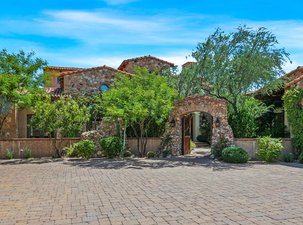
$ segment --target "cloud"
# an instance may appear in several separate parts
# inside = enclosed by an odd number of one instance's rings
[[[126,4],[138,1],[140,0],[102,0],[105,2],[109,5],[117,5]]]

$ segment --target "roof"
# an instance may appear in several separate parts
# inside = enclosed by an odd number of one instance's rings
[[[75,70],[80,70],[84,68],[69,67],[65,67],[55,66],[48,66],[43,69],[61,70],[61,71],[68,70],[68,71]]]
[[[285,87],[289,87],[297,83],[302,80],[303,80],[303,73],[302,75],[294,79],[286,84]]]
[[[189,66],[193,64],[195,64],[195,62],[191,61],[187,61],[189,62],[185,62],[182,66],[182,68]]]
[[[68,75],[84,72],[88,71],[92,71],[102,69],[107,69],[117,73],[127,74],[126,75],[132,76],[133,74],[125,72],[126,71],[120,71],[122,70],[112,68],[105,65],[102,66],[89,68],[75,70],[73,71],[69,71],[61,73],[61,75]]]
[[[129,62],[136,60],[147,59],[152,59],[168,64],[172,67],[175,66],[174,63],[169,62],[153,56],[149,55],[148,56],[144,56],[138,57],[127,59],[122,62],[118,68],[118,70],[122,70],[125,66]]]

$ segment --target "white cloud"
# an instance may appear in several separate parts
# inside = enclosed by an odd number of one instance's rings
[[[102,0],[105,2],[109,5],[115,5],[126,4],[138,1],[139,0]]]

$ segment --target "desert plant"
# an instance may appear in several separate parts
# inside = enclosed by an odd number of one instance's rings
[[[32,150],[30,148],[26,147],[23,152],[24,158],[28,159],[32,157]]]
[[[13,159],[14,158],[14,154],[13,150],[9,149],[7,149],[5,153],[6,160],[7,159]]]
[[[298,162],[301,163],[303,163],[303,152],[299,155],[298,160]]]
[[[220,138],[220,140],[212,146],[211,151],[211,152],[215,158],[220,159],[221,159],[223,149],[230,146],[230,142],[225,138]]]
[[[147,158],[154,158],[155,156],[155,152],[151,151],[148,151],[147,154]]]
[[[222,154],[222,159],[224,162],[233,163],[245,163],[248,161],[249,157],[248,153],[243,149],[239,147],[234,146],[230,146],[223,149]]]
[[[294,161],[294,155],[291,153],[282,153],[281,157],[281,161],[285,162],[289,162],[287,163],[292,162]]]
[[[103,150],[106,157],[111,158],[118,157],[121,152],[123,145],[123,141],[120,137],[114,136],[110,137],[107,137],[100,140],[100,144],[102,149]]]
[[[94,152],[96,147],[93,141],[91,140],[82,140],[78,142],[70,146],[71,147],[66,148],[67,152],[67,156],[72,157],[76,157],[76,156],[88,159],[89,158],[93,155]]]
[[[260,159],[267,162],[272,162],[277,160],[280,155],[283,148],[282,141],[281,139],[277,138],[271,138],[270,136],[266,136],[257,139],[258,150],[257,151],[257,155],[259,158]]]

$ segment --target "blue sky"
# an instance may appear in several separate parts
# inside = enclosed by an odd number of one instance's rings
[[[180,65],[187,61],[186,57],[195,49],[197,43],[202,41],[219,27],[226,31],[231,31],[240,24],[255,28],[263,26],[271,30],[278,38],[281,47],[285,47],[293,62],[285,65],[285,70],[289,71],[303,64],[303,0],[290,0],[286,1],[278,0],[224,0],[198,0],[176,1],[164,0],[159,1],[145,0],[56,0],[48,1],[34,0],[28,1],[20,0],[1,1],[0,14],[0,49],[4,48],[14,52],[22,49],[26,51],[34,50],[38,56],[47,60],[49,65],[87,67],[106,65],[116,67],[126,58],[148,55],[156,56]]]

